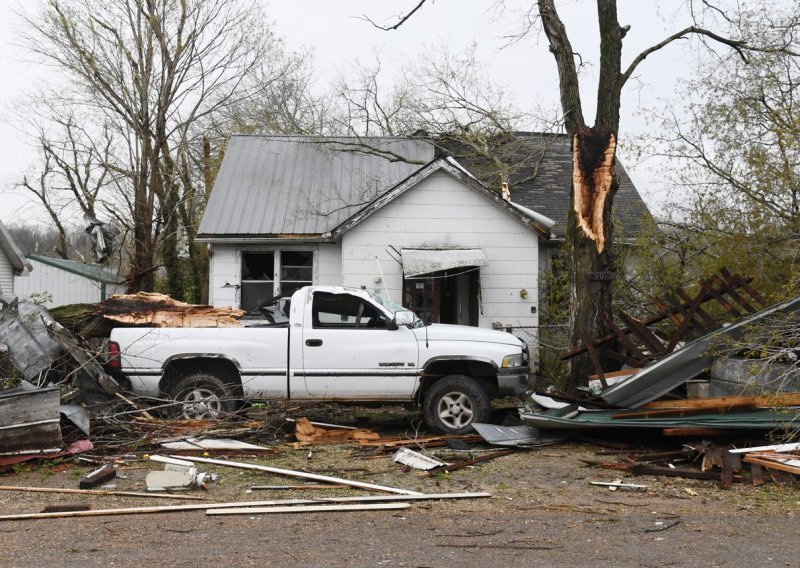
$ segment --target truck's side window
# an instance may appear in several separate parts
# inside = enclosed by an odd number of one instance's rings
[[[316,292],[313,297],[312,310],[313,329],[386,329],[388,319],[371,304],[358,297],[346,294],[333,294],[322,292]]]

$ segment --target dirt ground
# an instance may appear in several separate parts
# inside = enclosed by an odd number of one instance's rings
[[[800,566],[800,491],[796,486],[767,484],[758,488],[740,483],[725,491],[715,482],[648,476],[632,477],[616,471],[583,467],[582,459],[597,459],[598,445],[572,441],[503,457],[446,475],[428,476],[391,462],[391,453],[370,457],[353,444],[295,449],[278,440],[276,453],[260,460],[233,459],[342,477],[429,493],[488,491],[490,499],[412,503],[406,510],[268,515],[207,516],[204,510],[167,513],[0,522],[1,555],[4,566],[148,566],[158,564],[177,566],[398,566],[417,567],[482,566],[661,567],[668,566]],[[200,470],[218,473],[220,482],[209,485],[206,495],[213,502],[243,501],[364,494],[350,489],[249,491],[252,485],[295,484],[298,480],[257,472],[202,465]],[[182,504],[162,499],[0,491],[1,514],[38,512],[48,505],[89,504],[96,509]],[[32,463],[0,477],[1,485],[74,488],[92,467],[71,462],[54,464]],[[146,472],[162,468],[140,453],[119,469],[116,490],[143,491]],[[372,426],[385,435],[414,435],[414,415],[400,413]],[[588,481],[611,481],[616,479],[648,486],[645,492],[614,491],[590,485]],[[472,451],[431,450],[431,454],[450,461],[497,450],[480,446]],[[333,417],[343,424],[356,419],[343,413]],[[330,421],[331,415],[313,416],[309,418]]]

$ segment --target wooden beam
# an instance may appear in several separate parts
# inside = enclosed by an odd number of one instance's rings
[[[754,404],[750,402],[740,402],[722,406],[699,408],[656,409],[650,409],[632,412],[628,411],[616,413],[611,415],[611,419],[631,419],[687,416],[706,413],[710,411],[721,411],[720,413],[730,410],[751,410],[755,408]]]
[[[306,505],[326,503],[377,502],[459,499],[484,498],[492,496],[487,493],[455,493],[451,494],[424,494],[400,496],[396,495],[369,496],[359,497],[334,497],[315,499],[298,499],[221,503],[178,505],[108,509],[101,509],[82,511],[43,513],[26,513],[0,516],[0,521],[13,520],[98,516],[147,514],[245,507],[260,507]]]
[[[798,475],[800,475],[800,467],[784,464],[780,462],[770,460],[759,457],[753,457],[746,455],[743,459],[744,462],[752,464],[756,464],[768,469],[774,469]]]
[[[340,478],[286,469],[247,463],[215,459],[211,458],[178,456],[169,456],[190,461],[243,469],[262,471],[275,474],[312,480],[356,487],[363,489],[379,491],[407,495],[420,495],[420,493],[413,491]]]
[[[706,398],[699,399],[654,401],[644,405],[642,409],[715,409],[750,404],[758,408],[768,408],[800,406],[800,392],[796,393],[782,393],[771,395],[737,396]]]
[[[180,495],[122,491],[102,490],[53,488],[45,487],[5,486],[0,486],[0,491],[38,492],[45,493],[75,494],[90,495],[121,496],[151,498],[173,499],[178,500],[199,500],[208,501],[207,497],[187,495]]]
[[[310,505],[261,507],[247,508],[213,509],[206,511],[206,515],[243,515],[300,513],[315,512],[344,512],[378,510],[391,510],[406,509],[410,507],[410,503],[375,503],[373,504],[354,504],[350,505],[344,504]]]

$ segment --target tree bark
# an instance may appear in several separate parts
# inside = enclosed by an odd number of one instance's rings
[[[578,345],[587,338],[608,333],[607,317],[611,315],[614,265],[610,249],[613,238],[611,215],[613,199],[619,185],[614,169],[622,80],[620,69],[622,42],[626,30],[617,23],[616,0],[598,0],[597,5],[601,39],[600,72],[597,96],[597,113],[594,126],[588,129],[582,116],[578,76],[573,51],[564,26],[557,13],[553,0],[537,0],[542,23],[558,68],[561,100],[566,130],[572,141],[573,169],[570,210],[568,214],[565,246],[570,260],[570,324],[572,345]],[[564,388],[571,390],[585,383],[594,371],[587,355],[572,358]]]

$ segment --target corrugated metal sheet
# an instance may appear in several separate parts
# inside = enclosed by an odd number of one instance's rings
[[[199,237],[294,235],[320,235],[333,229],[374,198],[406,178],[434,158],[434,146],[427,142],[409,139],[234,136],[229,144],[199,229]],[[395,156],[400,156],[406,161],[393,161]]]

